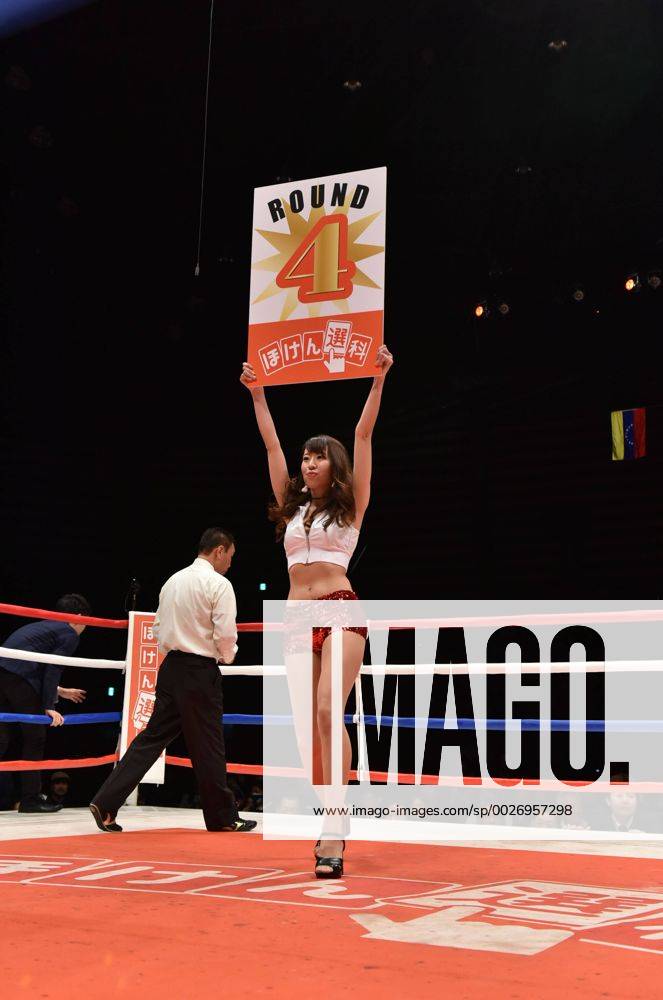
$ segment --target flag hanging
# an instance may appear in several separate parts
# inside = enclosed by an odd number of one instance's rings
[[[646,408],[636,408],[622,411],[613,411],[611,415],[612,437],[612,460],[635,459],[646,456]]]

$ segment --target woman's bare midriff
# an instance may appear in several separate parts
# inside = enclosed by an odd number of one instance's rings
[[[352,590],[352,586],[342,567],[332,563],[324,562],[315,562],[308,564],[294,564],[289,571],[290,581],[290,591],[287,600],[316,600],[330,593],[341,590]]]

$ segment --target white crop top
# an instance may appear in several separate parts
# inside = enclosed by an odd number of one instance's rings
[[[354,526],[340,526],[334,521],[325,530],[323,523],[328,514],[324,510],[314,516],[308,536],[304,524],[305,514],[310,504],[299,507],[298,511],[288,523],[284,537],[284,544],[289,569],[296,564],[306,564],[314,562],[324,562],[336,564],[346,569],[357,544],[359,532]]]

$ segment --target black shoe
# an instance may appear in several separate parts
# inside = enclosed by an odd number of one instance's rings
[[[100,809],[95,803],[90,803],[89,808],[98,828],[104,832],[122,832],[122,827],[115,822],[115,817],[109,813]]]
[[[257,821],[249,820],[238,818],[233,824],[219,828],[218,832],[248,832],[256,828],[257,824]]]
[[[44,800],[27,800],[19,802],[18,813],[55,813],[63,808],[62,804],[53,804],[49,803]]]
[[[317,879],[336,879],[343,877],[343,857],[322,857],[317,854],[317,849],[322,841],[318,840],[314,849],[314,855],[316,862],[314,872]],[[331,869],[331,871],[321,871],[322,867]],[[345,850],[345,840],[343,840],[343,850]]]

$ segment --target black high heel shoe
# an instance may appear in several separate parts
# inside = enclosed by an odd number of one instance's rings
[[[343,877],[344,860],[343,857],[322,857],[317,854],[317,849],[320,845],[321,841],[317,840],[314,850],[314,855],[316,862],[314,872],[317,879],[334,879]],[[331,869],[331,871],[325,871],[319,870],[323,867]],[[345,840],[343,840],[343,850],[345,850]]]

